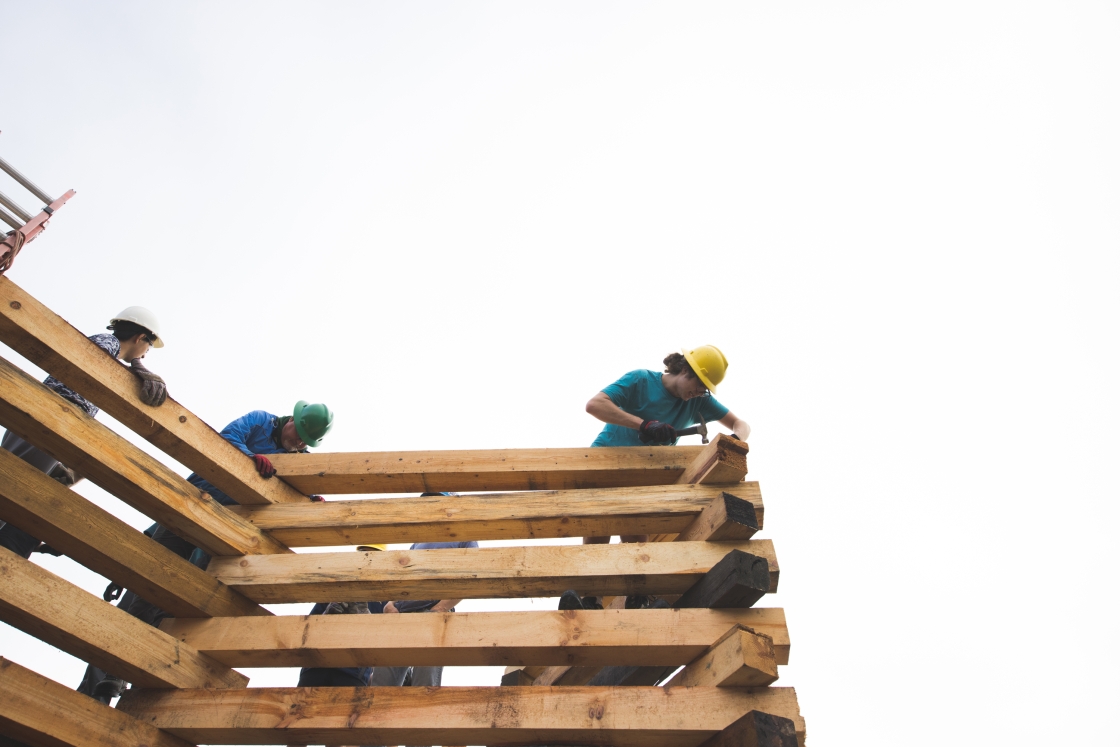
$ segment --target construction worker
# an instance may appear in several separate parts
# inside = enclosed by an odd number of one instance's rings
[[[275,469],[266,455],[284,453],[307,453],[309,447],[317,447],[333,425],[333,412],[324,404],[310,404],[300,399],[295,406],[292,415],[279,417],[262,410],[252,411],[230,423],[221,432],[222,436],[253,461],[258,473],[267,480],[275,475]],[[155,532],[152,539],[186,559],[204,568],[209,561],[209,557],[193,544],[161,526]],[[142,599],[137,597],[126,610],[131,614],[157,627],[167,613]],[[236,505],[233,499],[199,475],[193,473],[186,478],[190,483],[222,505]],[[321,496],[309,496],[314,502],[323,500]]]
[[[668,355],[664,360],[665,372],[639,369],[629,372],[594,396],[586,405],[586,412],[606,423],[591,447],[674,445],[677,440],[677,431],[698,423],[701,416],[707,422],[719,422],[731,430],[733,437],[746,441],[751,430],[748,424],[711,396],[724,378],[728,365],[727,359],[716,346],[707,345]],[[601,599],[593,597],[579,598],[573,591],[561,597],[560,608],[602,609]],[[641,608],[649,605],[649,598],[643,595],[627,597],[627,608]],[[619,538],[625,543],[648,541],[648,535],[624,535]],[[611,537],[583,537],[583,544],[608,544]]]
[[[403,686],[410,677],[409,685],[417,687],[441,685],[443,666],[402,666],[400,667],[374,667],[368,683],[373,686]],[[462,599],[444,599],[442,600],[413,600],[384,602],[383,614],[406,614],[430,612],[453,612]],[[431,550],[453,548],[479,548],[477,541],[461,541],[459,542],[443,542],[415,543],[411,545],[411,550]],[[424,492],[421,497],[436,496],[454,496],[454,493]]]
[[[151,347],[163,348],[159,322],[149,309],[132,305],[111,319],[107,328],[112,333],[100,333],[88,337],[91,341],[115,359],[130,362],[131,369],[140,381],[139,397],[147,405],[158,407],[167,399],[166,385],[162,378],[147,369],[141,361]],[[81,479],[52,456],[40,450],[12,431],[5,431],[0,446],[36,468],[69,486]],[[41,547],[41,541],[12,525],[0,522],[0,545],[25,558]],[[61,396],[80,407],[92,417],[96,417],[100,409],[52,375],[43,384]]]

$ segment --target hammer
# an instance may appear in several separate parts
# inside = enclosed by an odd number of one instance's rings
[[[677,435],[679,437],[690,435],[699,434],[702,436],[702,444],[707,444],[709,441],[707,436],[708,432],[705,421],[702,415],[699,415],[700,423],[697,425],[675,431]]]

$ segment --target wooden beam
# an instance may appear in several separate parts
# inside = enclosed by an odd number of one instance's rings
[[[677,484],[728,484],[740,482],[747,473],[747,444],[724,434],[718,434],[693,460],[677,480]]]
[[[768,558],[733,548],[698,581],[675,602],[675,607],[692,608],[744,608],[753,606],[764,594],[773,591],[776,575],[776,559],[772,564]]]
[[[685,667],[666,683],[666,687],[714,686],[721,687],[767,687],[778,679],[776,649],[774,639],[742,624],[736,624],[703,654]]]
[[[700,515],[676,537],[674,541],[719,541],[748,540],[761,529],[761,522],[753,502],[735,494],[744,491],[736,486],[729,491],[723,491],[702,511]],[[741,483],[741,485],[754,485],[757,491],[757,483]]]
[[[127,691],[119,701],[118,709],[182,738],[206,744],[450,744],[574,744],[622,747],[644,747],[655,744],[671,747],[695,747],[756,709],[791,719],[804,731],[794,691],[788,688],[581,688],[496,687],[388,688],[328,688],[254,688],[243,690]]]
[[[308,498],[281,481],[262,479],[255,471],[252,462],[208,425],[170,397],[158,408],[145,405],[138,398],[139,387],[134,374],[108,356],[81,333],[6,277],[0,279],[0,340],[35,364],[82,394],[124,425],[203,477],[242,504],[306,503]]]
[[[177,617],[200,617],[272,614],[75,492],[66,488],[7,451],[0,449],[0,519],[11,523],[45,542],[90,569],[129,589]]]
[[[576,537],[689,531],[704,539],[746,540],[759,527],[756,518],[762,516],[762,501],[757,482],[745,482],[731,488],[696,485],[505,493],[482,495],[434,496],[338,501],[271,506],[231,507],[233,511],[289,547],[332,546],[351,544]],[[702,536],[696,522],[725,526],[720,535]]]
[[[267,553],[287,553],[291,551],[240,517],[227,511],[172,470],[92,418],[83,410],[44,386],[4,360],[0,358],[0,422],[114,495],[213,555],[233,555]]]
[[[567,589],[576,588],[591,595],[684,594],[727,554],[737,550],[762,557],[775,568],[769,579],[770,588],[777,589],[777,564],[770,540],[752,540],[744,542],[639,543],[620,545],[576,545],[392,551],[368,553],[342,552],[213,558],[206,571],[257,603],[313,602],[326,599],[390,600],[411,599],[558,597]]]
[[[246,687],[248,678],[75,586],[4,548],[0,548],[0,620],[81,659],[143,687]]]
[[[23,667],[0,656],[0,732],[7,737],[34,745],[54,747],[91,747],[97,745],[104,747],[188,747],[192,744]]]
[[[430,492],[563,490],[675,484],[705,447],[693,446],[660,446],[654,447],[583,448],[461,451],[373,452],[269,455],[278,474],[299,491],[309,494],[350,494]],[[725,482],[740,482],[741,477]]]
[[[281,616],[265,618],[176,619],[164,621],[161,630],[229,667],[461,666],[655,664],[680,666],[696,660],[731,628],[744,625],[771,632],[779,642],[777,650],[788,657],[788,635],[782,610],[656,610],[490,612],[396,615]]]
[[[795,722],[791,719],[757,711],[751,711],[718,734],[703,743],[700,747],[798,747],[799,736]],[[803,742],[804,733],[802,729],[801,736]]]
[[[776,589],[776,577],[771,577],[766,570],[770,564],[766,559],[734,549],[729,552],[700,578],[686,593],[675,600],[679,608],[746,608],[752,606],[769,589]],[[629,666],[612,666],[601,670],[595,667],[572,667],[561,666],[550,668],[539,674],[533,684],[540,685],[653,685],[673,671],[662,666],[641,667]],[[625,600],[621,596],[609,602],[612,608]],[[677,542],[657,546],[677,546]],[[702,545],[707,543],[698,542],[686,544]]]

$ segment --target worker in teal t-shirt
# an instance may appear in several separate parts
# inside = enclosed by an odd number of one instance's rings
[[[749,425],[710,395],[724,378],[728,363],[720,349],[710,345],[671,354],[664,359],[665,373],[646,370],[631,371],[593,397],[586,405],[587,412],[607,424],[593,442],[592,447],[671,445],[677,442],[676,431],[697,424],[701,415],[707,421],[717,421],[732,430],[734,437],[746,441],[750,432]],[[560,609],[602,609],[601,599],[592,597],[580,598],[573,590],[561,597]],[[636,595],[627,597],[626,608],[641,608],[649,605],[648,597]],[[583,537],[583,544],[608,544],[611,537]],[[623,543],[648,541],[647,535],[625,535],[620,538]]]

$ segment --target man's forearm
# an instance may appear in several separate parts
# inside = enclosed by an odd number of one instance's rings
[[[448,599],[444,600],[440,600],[437,604],[432,607],[430,611],[435,612],[449,612],[460,603],[461,603],[462,599]]]
[[[585,408],[587,412],[603,422],[633,429],[638,429],[643,422],[641,418],[627,413],[616,405],[605,395],[601,393],[590,400]]]

